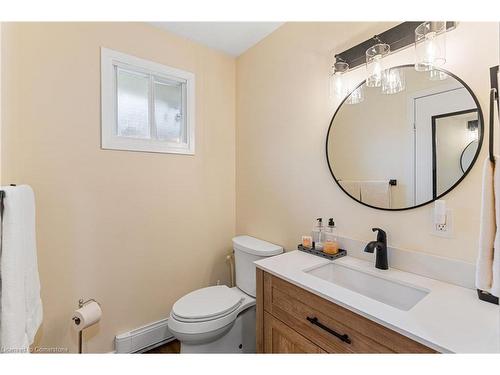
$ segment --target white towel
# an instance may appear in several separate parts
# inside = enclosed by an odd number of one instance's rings
[[[389,180],[383,180],[379,181],[361,181],[361,201],[370,205],[382,208],[391,208],[391,188],[390,190]]]
[[[354,180],[340,180],[339,182],[342,188],[350,195],[355,198],[359,200],[361,200],[360,191],[361,193],[361,186],[360,181]]]
[[[33,189],[26,185],[1,187],[5,191],[4,206],[4,212],[2,224],[2,237],[0,259],[1,294],[0,303],[0,348],[5,352],[27,351],[42,321],[42,305],[40,295],[40,286],[38,270],[35,234],[35,205]]]
[[[500,256],[499,252],[500,246],[500,233],[497,229],[500,223],[500,168],[495,168],[495,165],[487,158],[483,167],[482,196],[481,205],[480,228],[479,248],[476,266],[476,288],[489,292],[495,296],[500,296]],[[498,157],[495,158],[498,164]]]

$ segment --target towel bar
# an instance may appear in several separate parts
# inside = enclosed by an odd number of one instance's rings
[[[5,191],[1,190],[0,191],[0,218],[3,219],[4,205]]]
[[[490,105],[489,128],[489,158],[492,163],[495,163],[494,152],[494,120],[495,100],[497,104],[497,108],[500,118],[500,107],[498,77],[499,67],[498,65],[490,68],[490,80],[491,84],[490,95]]]
[[[490,95],[490,104],[489,127],[489,157],[490,161],[494,164],[495,163],[494,150],[494,120],[495,102],[496,100],[498,113],[500,119],[500,102],[499,95],[498,78],[499,66],[495,66],[490,68],[490,80],[491,84]],[[499,298],[483,290],[477,289],[478,298],[483,301],[484,301],[498,305],[499,303]]]

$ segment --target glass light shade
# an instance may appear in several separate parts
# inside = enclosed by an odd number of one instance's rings
[[[390,46],[388,44],[380,43],[368,48],[365,54],[366,56],[366,68],[367,72],[366,85],[368,87],[380,87],[381,85],[382,73],[384,69],[384,57],[389,54],[390,50]]]
[[[444,80],[448,78],[448,76],[445,72],[435,69],[433,69],[429,71],[429,78],[431,81],[435,81]]]
[[[330,77],[330,95],[338,99],[343,99],[349,92],[344,79],[344,73],[348,71],[349,65],[344,62],[337,62],[333,65]]]
[[[353,90],[347,98],[346,101],[347,104],[358,104],[364,101],[365,96],[364,93],[364,85],[361,85],[354,90]]]
[[[403,69],[394,68],[390,68],[382,71],[381,86],[381,90],[383,94],[395,94],[405,90],[406,86],[405,75]]]
[[[415,44],[416,58],[415,69],[418,71],[431,71],[434,67],[438,67],[444,65],[446,61],[446,21],[426,21],[418,26],[415,30]]]
[[[334,94],[336,98],[341,99],[344,97],[347,92],[345,85],[343,74],[338,72],[333,75],[334,82]]]

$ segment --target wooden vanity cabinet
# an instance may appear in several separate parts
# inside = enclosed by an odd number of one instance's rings
[[[398,333],[294,285],[257,268],[257,353],[435,353],[435,351]]]
[[[264,353],[327,353],[324,350],[270,314],[264,311]]]

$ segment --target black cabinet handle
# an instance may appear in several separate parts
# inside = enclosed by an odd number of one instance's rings
[[[319,322],[319,321],[317,317],[306,317],[307,320],[312,324],[317,326],[333,335],[342,341],[351,344],[351,340],[347,334],[340,334],[328,327]]]

